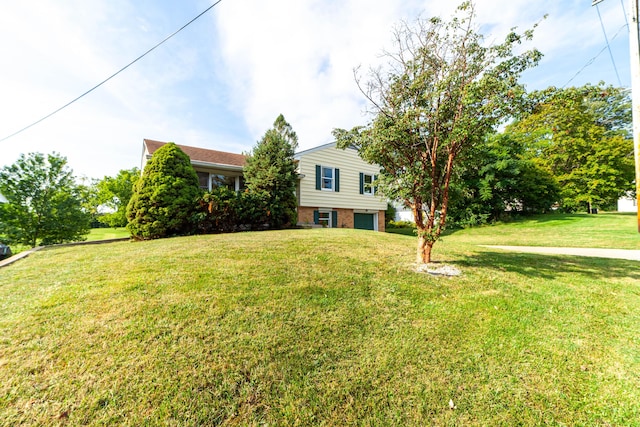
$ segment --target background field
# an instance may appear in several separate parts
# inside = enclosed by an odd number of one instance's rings
[[[640,246],[634,216],[582,216],[452,232],[436,245],[435,259],[458,266],[464,274],[450,278],[414,273],[415,237],[341,229],[318,229],[185,237],[137,243],[123,242],[40,251],[0,271],[0,424],[9,425],[203,425],[633,425],[640,417],[640,275],[639,262],[500,252],[476,246],[480,244],[531,244],[551,237],[578,245],[606,247],[612,239],[637,250]]]
[[[125,227],[120,227],[118,228],[95,228],[91,229],[87,237],[87,241],[103,240],[129,237],[130,235]]]

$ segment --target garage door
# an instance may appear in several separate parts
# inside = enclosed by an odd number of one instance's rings
[[[354,228],[359,229],[374,230],[374,214],[354,213]]]

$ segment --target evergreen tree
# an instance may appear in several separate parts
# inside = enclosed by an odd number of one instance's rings
[[[281,113],[275,121],[273,128],[268,130],[254,148],[251,156],[247,159],[244,174],[248,191],[264,201],[266,216],[265,221],[272,228],[279,228],[295,224],[297,220],[297,204],[296,191],[297,179],[296,168],[293,157],[298,144],[298,137]]]
[[[143,174],[137,182],[132,196],[127,207],[128,228],[132,236],[137,239],[152,239],[175,235],[189,234],[193,232],[193,219],[198,199],[201,194],[197,175],[191,164],[188,156],[174,143],[167,143],[156,151],[146,165]]]

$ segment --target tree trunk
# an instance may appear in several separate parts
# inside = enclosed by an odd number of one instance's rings
[[[433,242],[429,242],[428,240],[423,237],[418,237],[417,251],[416,262],[419,264],[424,263],[422,264],[427,264],[431,262],[431,253],[433,245]]]

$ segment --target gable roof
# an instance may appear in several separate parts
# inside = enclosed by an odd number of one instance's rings
[[[325,149],[333,146],[335,148],[337,144],[336,142],[331,142],[325,144],[308,149],[296,152],[293,157],[297,160],[299,160],[302,155],[309,154],[309,153]]]
[[[296,152],[294,156],[294,159],[299,160],[302,156],[315,152],[327,149],[328,148],[333,148],[337,150],[339,150],[337,147],[337,142],[332,142],[327,143],[308,149]],[[346,148],[349,149],[358,151],[352,146],[350,146]]]
[[[207,149],[176,144],[183,152],[188,155],[192,162],[207,163],[218,165],[224,165],[240,167],[245,167],[247,155],[239,154]],[[148,139],[144,139],[143,142],[145,144],[148,154],[151,155],[158,149],[167,143]]]

